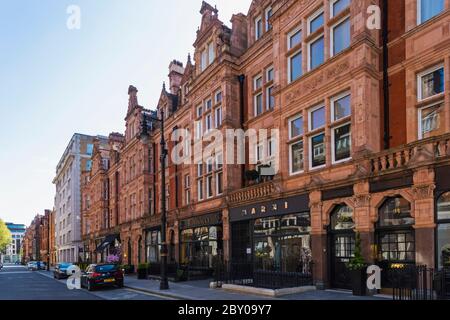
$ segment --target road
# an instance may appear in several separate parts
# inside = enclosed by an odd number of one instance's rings
[[[54,280],[51,275],[44,271],[28,271],[24,266],[9,265],[5,265],[0,272],[0,300],[162,300],[166,298],[137,291],[125,288],[108,288],[100,289],[90,292],[84,289],[78,290],[69,290],[66,285],[66,280]]]

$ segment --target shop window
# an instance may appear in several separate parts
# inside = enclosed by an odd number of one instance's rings
[[[450,192],[446,192],[439,197],[437,203],[437,249],[437,264],[439,268],[446,267],[450,267]]]
[[[161,239],[161,235],[160,231],[154,230],[152,231],[148,231],[146,235],[146,252],[147,262],[152,263],[159,263],[160,261]]]
[[[195,267],[212,268],[214,267],[214,262],[220,250],[222,250],[222,227],[218,226],[206,226],[196,228],[183,230],[181,233],[180,254],[180,260],[182,264],[188,264]]]
[[[254,251],[255,269],[260,270],[291,272],[309,272],[311,259],[310,238],[310,218],[309,213],[289,215],[281,217],[272,217],[255,220],[254,227]]]

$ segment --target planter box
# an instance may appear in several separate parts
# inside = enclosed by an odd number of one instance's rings
[[[360,270],[352,270],[351,272],[352,286],[353,295],[358,296],[364,296],[366,295],[367,287],[366,280],[367,282],[367,276],[365,268]]]

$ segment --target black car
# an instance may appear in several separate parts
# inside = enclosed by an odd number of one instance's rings
[[[74,264],[70,263],[66,263],[62,262],[64,263],[58,263],[55,268],[54,273],[54,278],[57,279],[61,279],[68,278],[69,276],[67,273],[67,269]]]
[[[81,274],[81,286],[86,288],[91,291],[98,287],[111,286],[116,286],[122,288],[124,284],[124,277],[123,272],[118,265],[114,264],[92,264]]]

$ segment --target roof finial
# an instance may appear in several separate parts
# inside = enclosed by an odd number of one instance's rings
[[[191,55],[192,54],[188,53],[188,56],[187,63],[189,63],[190,65],[191,61]]]
[[[166,88],[165,81],[163,81],[163,90],[166,91]]]

